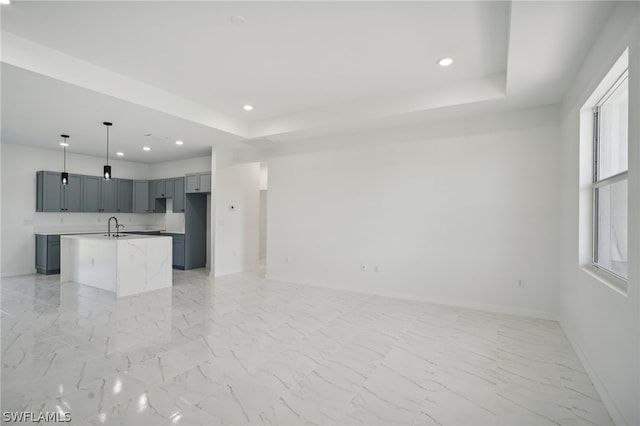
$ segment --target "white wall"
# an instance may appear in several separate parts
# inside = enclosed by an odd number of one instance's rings
[[[268,165],[265,163],[260,163],[260,190],[268,190]]]
[[[158,179],[183,176],[188,173],[206,172],[211,171],[211,155],[206,155],[200,157],[182,160],[177,160],[165,162],[155,163],[149,165],[149,175],[145,178],[150,179]]]
[[[441,124],[438,138],[430,140],[427,132],[420,142],[379,145],[366,149],[308,154],[269,159],[269,180],[267,274],[269,278],[390,296],[528,315],[554,318],[557,314],[558,260],[558,175],[557,150],[560,139],[556,108],[545,108],[491,116],[465,123],[450,122],[451,137],[443,137]],[[463,136],[458,133],[460,127],[466,128]],[[517,286],[519,280],[525,281],[522,289]]]
[[[561,200],[561,294],[560,301],[561,325],[576,349],[616,424],[640,425],[639,383],[640,363],[639,291],[640,275],[640,103],[640,5],[636,2],[621,2],[614,9],[597,41],[593,46],[580,72],[576,76],[562,107],[561,180],[562,195]],[[580,161],[585,152],[580,152],[580,110],[584,103],[627,46],[629,46],[630,80],[629,187],[629,276],[626,295],[613,290],[581,264],[590,249],[590,232],[591,202],[589,189],[580,189]],[[587,157],[591,141],[586,141]]]
[[[214,234],[215,244],[215,277],[249,270],[256,267],[258,263],[260,183],[260,163],[249,163],[225,167],[217,170],[215,185],[215,221],[216,225]],[[232,211],[230,206],[234,207]]]
[[[35,272],[35,246],[34,231],[76,229],[83,229],[102,226],[106,227],[107,218],[112,214],[82,213],[35,213],[36,190],[36,171],[43,170],[62,171],[62,151],[46,150],[2,142],[1,146],[2,154],[2,193],[2,276],[26,274]],[[67,153],[67,170],[71,173],[94,175],[101,175],[104,159],[102,158]],[[116,178],[142,179],[147,177],[149,166],[145,164],[114,160],[110,160]],[[135,226],[163,225],[163,215],[118,214],[120,221],[128,227]]]

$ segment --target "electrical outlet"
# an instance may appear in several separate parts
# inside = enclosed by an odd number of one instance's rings
[[[377,273],[379,272],[379,268],[378,265],[374,265],[373,270],[375,270],[373,271]]]
[[[289,258],[287,255],[284,260],[286,261],[284,262],[288,264],[289,262]]]
[[[361,272],[365,272],[366,270],[366,265],[362,264],[361,263],[360,268]]]
[[[518,281],[517,287],[519,288],[523,288],[524,286],[524,280],[521,279],[519,280]]]
[[[101,218],[99,216],[97,219],[98,224],[99,223],[101,222]]]
[[[60,219],[60,223],[64,223],[64,218],[61,217]]]

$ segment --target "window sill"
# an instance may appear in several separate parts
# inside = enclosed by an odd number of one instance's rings
[[[586,265],[582,265],[581,270],[603,284],[622,296],[627,297],[627,282],[610,273],[603,269],[597,267],[591,264]]]

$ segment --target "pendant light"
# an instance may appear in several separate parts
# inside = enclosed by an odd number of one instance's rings
[[[105,180],[109,180],[112,178],[112,174],[111,167],[109,164],[109,127],[112,126],[112,122],[103,122],[107,129],[107,146],[106,165],[104,165],[103,172],[103,177]]]
[[[60,136],[65,140],[60,144],[63,146],[63,171],[61,175],[61,184],[66,186],[68,183],[69,178],[69,174],[66,171],[66,148],[68,145],[67,138],[68,140],[69,136],[64,134]]]

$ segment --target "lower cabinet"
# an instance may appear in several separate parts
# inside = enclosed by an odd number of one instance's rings
[[[173,267],[177,269],[185,269],[185,236],[182,234],[171,234],[173,239]]]
[[[52,235],[36,234],[36,269],[38,273],[47,275],[60,273],[60,235]]]
[[[36,269],[38,273],[47,275],[60,273],[60,235],[56,235],[36,234],[36,250],[35,257]],[[159,231],[135,231],[127,233],[134,234],[155,235],[172,236],[172,247],[173,255],[172,264],[173,268],[186,270],[186,254],[185,235],[181,233],[162,233]]]

